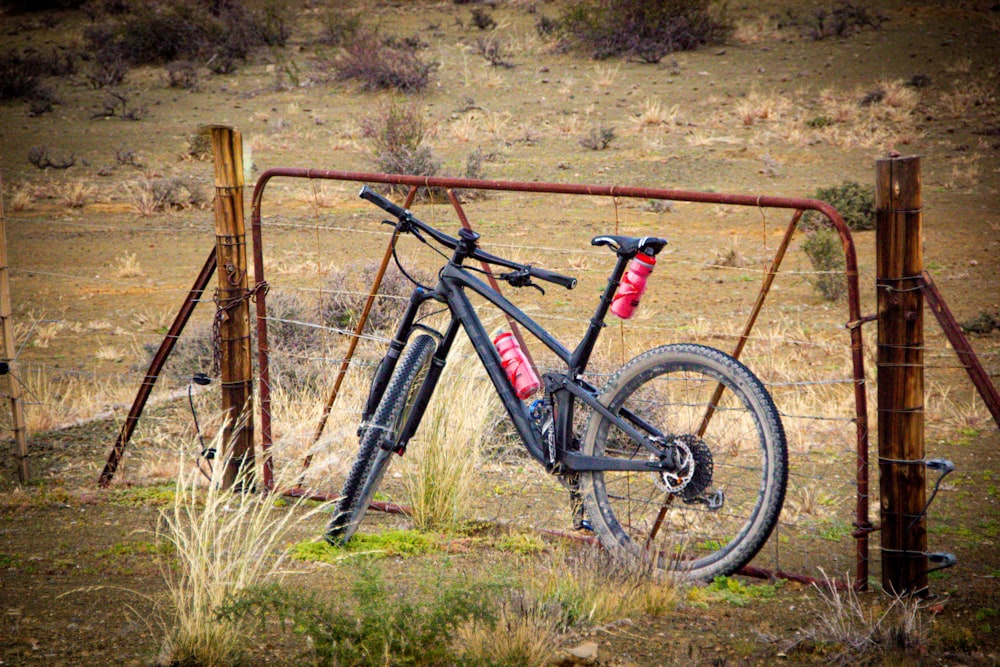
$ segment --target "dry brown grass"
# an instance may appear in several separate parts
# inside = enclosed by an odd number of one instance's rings
[[[821,612],[813,625],[804,631],[804,638],[828,647],[829,661],[839,664],[856,664],[860,662],[871,662],[879,658],[883,660],[894,654],[904,654],[909,651],[919,654],[926,645],[931,626],[923,619],[924,604],[919,597],[872,597],[864,601],[851,585],[850,577],[846,576],[847,590],[839,590],[827,577],[822,585],[814,585],[821,604]]]
[[[65,186],[61,191],[62,199],[62,204],[68,208],[81,208],[91,201],[97,191],[97,188],[83,180],[79,180]]]
[[[752,90],[735,104],[734,112],[743,126],[751,126],[758,123],[768,121],[778,121],[785,117],[793,108],[792,100],[780,93],[764,93],[756,90]]]
[[[172,661],[181,664],[225,665],[238,663],[243,653],[250,622],[245,619],[221,616],[218,612],[240,592],[280,578],[287,536],[295,526],[326,510],[325,504],[304,510],[304,499],[279,509],[269,495],[250,493],[233,493],[221,485],[227,461],[219,459],[207,484],[199,471],[190,467],[176,479],[174,504],[162,513],[156,535],[158,542],[171,544],[172,550],[162,570],[172,605],[172,617],[163,653]],[[237,484],[252,484],[247,480],[237,480]],[[219,450],[221,442],[216,441],[212,444]]]
[[[679,110],[679,105],[675,105],[665,108],[657,98],[647,98],[643,103],[641,108],[634,120],[635,126],[638,131],[653,128],[669,131],[670,127],[678,122]]]
[[[450,530],[466,518],[471,499],[481,490],[477,486],[480,463],[480,447],[496,409],[494,392],[467,340],[464,336],[453,350],[450,361],[436,389],[435,394],[422,421],[418,436],[404,457],[403,480],[407,503],[412,510],[411,519],[416,527],[423,530]]]
[[[551,664],[558,640],[557,619],[553,618],[538,601],[532,600],[521,594],[513,592],[500,601],[496,622],[492,624],[480,622],[466,624],[458,628],[457,635],[463,657],[471,664],[517,665],[525,667],[544,667]]]
[[[525,585],[532,597],[553,605],[561,611],[561,625],[566,628],[603,625],[639,614],[659,616],[674,608],[680,600],[680,585],[669,572],[658,569],[653,561],[634,559],[623,560],[608,553],[597,545],[575,550],[555,550],[546,555],[538,565],[531,565]]]
[[[590,77],[592,85],[595,89],[602,89],[614,86],[618,78],[621,68],[621,64],[609,65],[602,65],[598,64],[593,66],[593,71]]]
[[[34,188],[28,184],[22,184],[15,188],[7,204],[10,210],[15,211],[23,211],[29,209],[35,201]]]
[[[119,278],[127,278],[142,277],[146,275],[135,253],[131,252],[125,252],[115,260],[115,264],[112,270],[112,276]]]

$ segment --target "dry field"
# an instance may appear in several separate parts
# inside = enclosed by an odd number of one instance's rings
[[[171,87],[165,67],[134,68],[112,102],[79,72],[50,80],[59,103],[39,116],[18,100],[0,105],[0,159],[19,378],[25,388],[32,482],[20,486],[7,440],[0,454],[0,664],[149,664],[160,651],[173,615],[156,528],[176,500],[175,481],[193,475],[200,449],[187,396],[193,372],[212,373],[212,301],[201,304],[160,380],[110,490],[97,490],[97,477],[154,351],[214,244],[210,161],[198,149],[198,128],[212,123],[239,127],[250,159],[248,185],[273,166],[374,171],[366,123],[389,97],[335,78],[330,64],[336,50],[321,43],[325,3],[301,3],[287,46],[263,49],[229,75],[198,71],[195,87]],[[425,91],[407,97],[426,118],[426,143],[444,174],[508,180],[657,187],[707,192],[804,197],[847,180],[873,185],[875,160],[891,152],[922,156],[926,264],[960,322],[1000,312],[1000,14],[990,2],[873,2],[887,19],[877,28],[815,41],[786,19],[827,5],[776,0],[730,3],[734,32],[724,44],[666,56],[657,65],[562,51],[535,29],[541,16],[557,17],[559,3],[512,0],[480,5],[415,1],[355,3],[381,34],[420,39],[420,58],[437,64]],[[906,607],[876,592],[846,599],[799,584],[741,581],[711,589],[677,588],[669,600],[632,602],[541,634],[552,649],[597,642],[600,665],[711,664],[885,660],[905,664],[995,664],[1000,658],[1000,435],[929,312],[927,316],[927,456],[952,459],[958,470],[943,481],[928,514],[929,550],[956,554],[958,566],[931,574],[931,597]],[[577,290],[521,291],[515,301],[568,343],[580,336],[611,266],[609,253],[588,244],[600,233],[653,234],[669,239],[637,318],[607,327],[593,371],[598,379],[651,345],[688,340],[732,350],[791,216],[789,211],[637,199],[493,192],[466,202],[465,210],[488,250],[579,278]],[[363,343],[323,436],[312,442],[322,406],[348,342],[344,332],[389,238],[378,211],[356,198],[354,182],[275,179],[262,200],[265,271],[270,288],[275,464],[287,480],[312,456],[305,480],[314,488],[336,492],[354,456],[358,410],[401,292],[379,299],[380,326]],[[422,579],[523,575],[542,600],[557,571],[582,581],[588,558],[545,531],[569,529],[565,491],[510,443],[499,406],[466,343],[448,367],[445,385],[406,459],[391,467],[384,499],[414,504],[428,471],[469,477],[456,507],[465,528],[431,526],[436,546],[430,553],[376,561],[391,590],[416,591]],[[798,231],[743,358],[771,388],[788,433],[792,472],[779,528],[753,564],[821,578],[854,579],[855,433],[846,304],[822,299]],[[0,15],[6,47],[44,52],[79,42],[89,20],[82,11]],[[355,578],[357,558],[332,565],[293,561],[284,580],[293,588],[337,599]],[[290,662],[303,646],[272,626],[251,636],[249,664]],[[863,314],[874,311],[874,231],[856,232]],[[218,427],[218,390],[217,382],[191,395],[206,441]],[[319,536],[325,518],[296,508],[298,519],[271,549]],[[432,275],[441,258],[409,238],[398,249],[405,267]],[[1000,329],[969,337],[995,381],[1000,368]],[[460,225],[450,205],[434,199],[414,205],[415,214],[448,231]],[[408,517],[373,515],[360,530],[367,535],[413,525]],[[874,387],[874,324],[865,328],[868,387]],[[502,45],[507,66],[493,65],[483,56],[485,38]],[[872,588],[881,581],[877,532],[869,562]],[[877,467],[872,467],[871,519],[878,520]],[[490,13],[496,25],[477,28],[472,8]],[[870,389],[873,458],[876,446],[874,392]],[[901,635],[882,615],[912,624]],[[470,646],[483,637],[467,627],[460,634]],[[489,329],[503,324],[484,307]]]

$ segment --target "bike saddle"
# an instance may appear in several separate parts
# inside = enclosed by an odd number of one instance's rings
[[[595,246],[608,246],[620,256],[632,257],[639,252],[654,256],[661,251],[667,243],[665,239],[654,237],[633,237],[614,235],[602,235],[592,239],[591,244]]]

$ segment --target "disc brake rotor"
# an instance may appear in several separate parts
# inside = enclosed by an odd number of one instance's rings
[[[692,435],[674,437],[671,443],[673,447],[676,467],[674,471],[662,471],[654,473],[654,484],[658,489],[687,499],[696,497],[703,493],[711,484],[713,475],[713,461],[710,449],[702,440]]]

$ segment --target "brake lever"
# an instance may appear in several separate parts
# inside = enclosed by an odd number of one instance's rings
[[[380,224],[392,226],[401,233],[410,233],[423,243],[427,243],[425,239],[418,228],[404,220],[401,219],[396,221],[384,220]]]
[[[531,281],[529,268],[523,269],[499,275],[499,279],[506,281],[510,285],[515,288],[528,287],[532,287],[538,290],[544,295],[545,291],[542,287]]]

